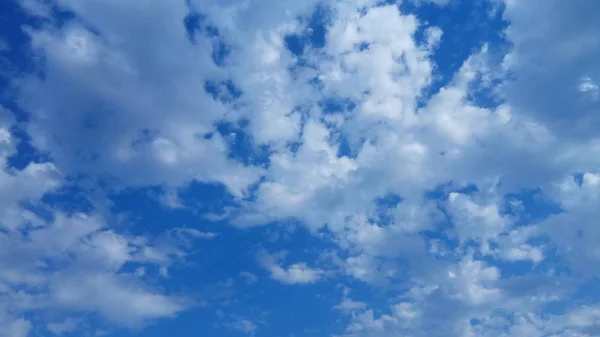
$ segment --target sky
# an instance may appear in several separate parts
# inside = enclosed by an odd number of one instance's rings
[[[600,2],[596,0],[389,0],[3,0],[0,9],[0,337],[100,336],[317,337],[600,337],[600,93]]]

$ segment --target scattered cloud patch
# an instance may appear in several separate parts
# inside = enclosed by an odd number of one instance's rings
[[[250,272],[245,271],[241,271],[243,272],[240,272],[240,276],[244,279],[247,284],[253,284],[257,282],[258,281],[258,277],[254,274]]]
[[[310,284],[316,282],[324,276],[324,271],[320,269],[315,269],[310,267],[305,263],[303,262],[291,264],[287,266],[280,264],[286,253],[270,254],[266,252],[261,252],[258,256],[258,264],[268,271],[272,279],[281,283],[290,285],[301,284]]]

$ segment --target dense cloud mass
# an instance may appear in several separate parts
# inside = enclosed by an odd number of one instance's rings
[[[313,1],[237,0],[9,0],[2,18],[7,33],[0,37],[0,102],[0,337],[53,336],[205,335],[382,337],[401,336],[571,337],[600,336],[599,247],[600,229],[600,2],[593,0],[569,1],[463,0],[406,0],[402,1],[342,0]]]

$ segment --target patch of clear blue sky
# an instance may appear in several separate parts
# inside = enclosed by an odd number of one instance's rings
[[[236,315],[253,320],[264,318],[269,324],[259,328],[269,335],[277,336],[310,328],[318,328],[324,333],[332,333],[336,326],[324,323],[335,321],[335,313],[329,310],[339,299],[339,290],[335,290],[335,282],[327,282],[310,285],[287,286],[270,280],[268,272],[257,266],[255,255],[262,249],[272,252],[284,250],[291,251],[284,264],[315,259],[322,250],[328,247],[300,227],[290,237],[272,241],[266,228],[237,229],[229,227],[227,223],[211,223],[192,210],[169,210],[159,204],[157,200],[151,197],[152,192],[147,191],[129,191],[114,197],[115,207],[113,211],[129,214],[131,219],[135,219],[130,230],[134,232],[159,232],[171,227],[182,226],[220,233],[213,240],[199,240],[195,242],[193,255],[188,259],[191,263],[182,268],[175,268],[170,271],[171,278],[161,282],[161,286],[172,291],[182,291],[195,295],[199,301],[208,302],[209,306],[197,308],[183,314],[175,321],[163,321],[155,328],[144,332],[144,336],[162,336],[166,330],[177,336],[194,336],[201,331],[204,336],[224,336],[226,330],[215,328],[214,324],[219,321],[215,310],[220,309],[227,315]],[[229,203],[223,189],[217,185],[195,184],[180,194],[187,202],[195,204],[201,213]],[[248,285],[239,274],[242,270],[258,275],[258,283]],[[233,319],[225,317],[223,323]]]
[[[507,24],[502,18],[503,8],[498,3],[487,1],[452,0],[448,5],[441,7],[432,2],[422,1],[403,1],[399,9],[404,13],[414,14],[419,20],[421,24],[415,36],[418,44],[423,42],[425,30],[430,27],[439,27],[443,33],[442,37],[432,56],[435,65],[434,74],[435,78],[434,82],[423,96],[423,102],[442,87],[450,82],[452,77],[468,57],[482,48],[486,43],[492,56],[503,56],[509,46],[502,36]],[[476,98],[480,104],[490,105],[494,102],[485,102],[491,99],[489,93],[481,92],[481,96]]]

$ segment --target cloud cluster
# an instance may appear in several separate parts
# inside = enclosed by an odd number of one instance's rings
[[[111,324],[134,328],[154,319],[173,317],[195,303],[147,283],[145,268],[156,268],[163,277],[171,265],[185,258],[189,240],[215,238],[217,234],[186,227],[148,236],[128,234],[98,211],[66,212],[43,199],[79,176],[114,190],[157,187],[166,192],[160,200],[173,210],[194,208],[178,193],[194,182],[223,185],[231,204],[206,218],[245,228],[292,221],[335,248],[318,254],[321,260],[284,264],[285,254],[261,250],[256,260],[274,283],[311,286],[330,278],[342,283],[372,286],[394,294],[384,305],[344,298],[333,308],[350,320],[339,336],[591,336],[599,333],[597,299],[592,295],[569,302],[598,277],[598,203],[600,199],[600,142],[597,134],[600,75],[598,1],[587,0],[572,4],[559,1],[491,1],[504,11],[505,37],[511,46],[501,52],[487,44],[477,47],[445,84],[437,79],[436,50],[447,34],[394,4],[368,0],[326,1],[223,1],[201,0],[160,2],[150,6],[143,0],[60,0],[55,3],[22,1],[23,8],[42,22],[25,28],[32,53],[39,57],[40,74],[27,74],[11,79],[19,107],[29,113],[23,127],[33,147],[49,157],[17,170],[9,159],[18,154],[12,115],[2,109],[0,133],[0,321],[10,336],[26,336],[34,323],[24,315],[33,312],[95,313]],[[48,316],[47,331],[75,331],[80,321]],[[236,318],[229,328],[252,335],[259,329],[251,319]],[[236,271],[250,284],[258,282],[255,273]],[[59,18],[58,9],[71,11],[73,19]]]
[[[111,227],[100,214],[62,211],[44,201],[42,196],[51,194],[65,184],[65,178],[51,162],[36,163],[32,162],[20,170],[8,165],[8,160],[15,151],[18,141],[12,134],[13,121],[6,116],[6,110],[2,110],[0,129],[2,150],[0,161],[2,165],[0,191],[2,201],[0,225],[0,320],[5,336],[27,336],[33,323],[23,315],[34,312],[41,313],[43,319],[48,321],[47,330],[55,333],[74,330],[79,322],[74,319],[61,322],[53,322],[64,315],[76,317],[94,313],[119,326],[137,327],[149,320],[171,317],[193,305],[194,301],[178,295],[170,295],[161,290],[146,283],[142,275],[126,271],[133,266],[151,266],[166,268],[185,256],[184,241],[187,237],[213,238],[215,234],[189,229],[177,229],[161,237],[135,236]]]

